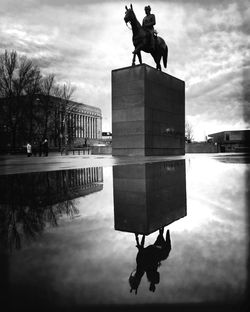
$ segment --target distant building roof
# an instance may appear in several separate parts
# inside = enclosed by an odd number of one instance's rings
[[[68,101],[70,106],[72,107],[72,111],[77,110],[78,112],[80,111],[84,112],[84,110],[93,112],[98,114],[101,115],[102,113],[101,109],[97,107],[89,105],[86,104],[73,101],[69,100],[71,101]],[[62,99],[57,97],[51,96],[49,97],[52,99],[62,101]],[[38,95],[39,97],[41,96],[39,95]]]
[[[228,143],[237,143],[241,142],[248,143],[250,142],[250,130],[229,130],[227,131],[223,131],[215,133],[209,134],[208,133],[208,137],[212,137],[215,142],[218,142],[223,143],[221,142]]]
[[[207,135],[210,137],[216,136],[218,135],[228,133],[250,133],[250,129],[246,129],[244,130],[227,130],[223,131],[210,134]]]

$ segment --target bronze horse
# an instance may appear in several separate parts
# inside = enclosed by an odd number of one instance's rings
[[[133,34],[132,39],[135,49],[133,55],[132,66],[136,65],[135,64],[135,59],[137,54],[140,64],[142,64],[141,51],[143,51],[147,53],[151,53],[152,57],[153,57],[156,64],[156,69],[161,70],[161,66],[160,64],[161,58],[163,58],[163,62],[165,69],[167,66],[168,48],[165,42],[161,37],[155,36],[155,49],[151,51],[150,47],[147,32],[143,28],[137,19],[135,14],[133,10],[132,3],[129,9],[126,5],[125,8],[126,10],[124,19],[126,23],[130,22],[132,29]]]

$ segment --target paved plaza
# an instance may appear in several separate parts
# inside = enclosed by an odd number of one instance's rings
[[[151,162],[168,161],[182,159],[186,159],[206,157],[210,157],[224,159],[225,162],[237,162],[241,158],[241,162],[250,163],[250,158],[249,154],[237,153],[199,153],[197,154],[193,153],[180,156],[123,156],[101,155],[62,155],[59,153],[53,152],[55,153],[50,153],[48,157],[41,156],[43,157],[36,156],[28,157],[25,155],[0,155],[0,175],[48,171],[63,170],[80,168],[99,167],[108,167],[118,165],[136,164],[153,163]]]
[[[60,155],[60,153],[52,153],[47,157],[42,157],[36,156],[28,157],[25,155],[10,155],[0,156],[0,175],[12,174],[19,173],[38,172],[47,171],[62,170],[78,168],[97,167],[99,166],[104,167],[119,165],[134,164],[163,161],[182,159],[185,159],[185,156],[123,156],[101,155]]]

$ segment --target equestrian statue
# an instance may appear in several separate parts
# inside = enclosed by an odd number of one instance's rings
[[[125,8],[126,10],[124,19],[127,25],[128,21],[131,25],[133,34],[132,39],[135,49],[133,52],[132,66],[136,66],[135,65],[136,54],[141,65],[142,64],[141,51],[151,54],[156,64],[156,69],[161,71],[161,67],[160,63],[162,57],[163,62],[165,69],[167,66],[168,48],[164,40],[160,37],[159,37],[154,29],[155,21],[155,15],[151,14],[151,10],[150,6],[145,6],[145,11],[146,15],[143,20],[142,25],[140,23],[137,19],[135,14],[133,10],[132,3],[129,9],[126,5]]]

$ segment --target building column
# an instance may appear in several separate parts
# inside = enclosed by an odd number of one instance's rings
[[[83,119],[83,135],[85,139],[86,136],[86,117],[84,114]]]
[[[89,117],[89,138],[91,138],[91,117]]]
[[[93,138],[93,119],[94,118],[90,117],[90,136],[92,140]]]
[[[80,120],[81,122],[80,117],[82,116],[78,115],[78,138],[82,137],[81,136],[81,129]]]
[[[94,140],[94,117],[92,117],[92,137]]]
[[[80,136],[80,115],[77,115],[77,119],[78,131],[78,139]]]
[[[72,112],[71,114],[71,133],[73,141],[75,137],[74,126],[74,116]]]
[[[74,116],[73,119],[74,128],[75,138],[77,137],[77,131],[76,118],[76,114],[72,115]]]
[[[80,126],[80,130],[79,128],[80,132],[80,138],[82,138],[82,115],[79,116],[80,122],[79,121]]]
[[[82,117],[83,116],[79,115],[79,136],[81,139],[82,135]]]
[[[71,115],[72,114],[68,113],[68,140],[70,140],[71,134]]]
[[[88,139],[88,117],[86,115],[86,136]]]
[[[94,131],[95,134],[95,138],[97,139],[97,118],[94,119],[95,123],[94,122],[95,126]]]
[[[84,133],[83,128],[83,115],[81,115],[81,138],[85,137],[84,136],[83,131]]]
[[[92,118],[88,117],[88,126],[89,138],[91,138],[91,119]]]
[[[94,140],[94,117],[92,117],[92,137]]]
[[[78,117],[76,113],[75,115],[75,119],[76,133],[76,138],[78,138]]]

